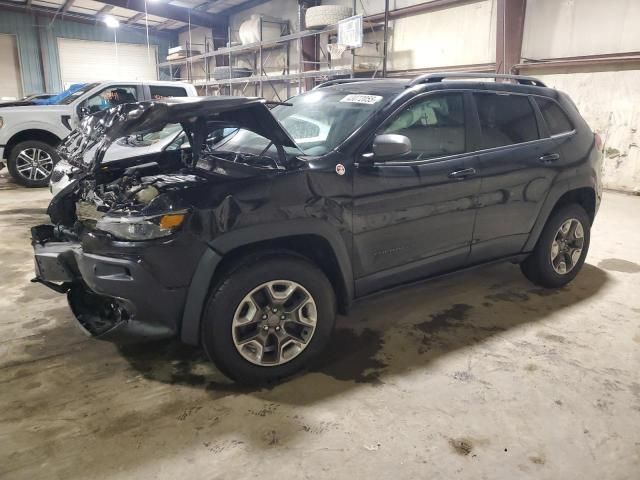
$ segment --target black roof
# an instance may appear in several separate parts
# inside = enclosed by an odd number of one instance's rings
[[[421,91],[432,90],[457,89],[461,88],[512,92],[517,93],[538,94],[552,96],[555,90],[547,87],[540,80],[530,77],[505,75],[501,76],[489,73],[485,74],[467,74],[455,72],[450,74],[443,73],[420,76],[413,79],[391,79],[387,78],[381,79],[347,79],[342,83],[335,83],[329,82],[316,88],[324,88],[347,93],[378,94],[399,94],[410,88],[417,88]],[[499,82],[488,80],[492,78],[502,78],[509,79],[512,81]]]
[[[373,94],[392,94],[402,92],[406,87],[407,83],[407,79],[362,79],[362,81],[358,81],[325,86],[325,88],[335,91],[352,93]]]

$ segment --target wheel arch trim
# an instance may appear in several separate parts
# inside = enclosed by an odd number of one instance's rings
[[[556,207],[563,196],[571,192],[585,188],[592,189],[596,198],[596,211],[597,209],[597,199],[595,183],[592,177],[588,176],[583,176],[570,179],[566,179],[553,185],[531,231],[523,249],[524,252],[529,252],[534,249],[537,242],[548,219]]]
[[[212,283],[224,256],[234,250],[269,240],[285,239],[291,237],[306,235],[317,236],[326,241],[333,252],[342,281],[347,304],[354,299],[354,281],[350,258],[344,241],[338,229],[320,220],[310,219],[301,219],[296,221],[277,222],[243,228],[224,234],[210,242],[208,247],[203,254],[196,268],[187,292],[180,330],[181,340],[187,344],[198,345],[200,340],[201,320]]]
[[[56,148],[63,138],[55,133],[44,128],[35,127],[13,132],[4,146],[5,150],[4,155],[8,159],[14,147],[20,143],[27,141],[38,141],[49,144],[52,148]]]

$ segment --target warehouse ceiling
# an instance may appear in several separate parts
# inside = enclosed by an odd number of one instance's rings
[[[157,30],[173,31],[186,29],[190,23],[191,27],[202,26],[211,27],[225,24],[225,16],[260,2],[253,0],[146,0],[106,0],[102,1],[86,0],[0,0],[0,9],[5,8],[24,10],[47,15],[56,19],[62,19],[92,21],[102,21],[107,14],[117,19],[122,25],[146,27],[146,20],[150,28]],[[149,18],[145,19],[145,7]]]

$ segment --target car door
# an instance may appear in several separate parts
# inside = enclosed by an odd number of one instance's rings
[[[473,98],[477,111],[476,124],[479,130],[477,138],[479,142],[477,155],[479,166],[478,174],[481,179],[480,193],[470,261],[476,263],[519,253],[523,248],[552,183],[560,171],[563,162],[556,143],[546,132],[530,96],[521,94],[497,92],[474,92]]]
[[[411,152],[398,158],[387,158],[383,161],[360,159],[354,174],[353,230],[354,238],[354,274],[356,278],[356,294],[361,295],[395,284],[458,268],[466,262],[470,249],[475,211],[474,206],[475,198],[479,191],[479,180],[474,177],[477,159],[468,152],[469,141],[467,127],[471,113],[467,107],[470,98],[462,92],[440,93],[427,94],[410,101],[383,123],[376,133],[403,135],[412,142]],[[364,151],[366,157],[372,154],[372,142]]]

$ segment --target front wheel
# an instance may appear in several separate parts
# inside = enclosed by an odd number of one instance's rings
[[[16,182],[27,187],[44,187],[48,185],[53,169],[59,158],[54,147],[41,141],[33,140],[28,140],[19,143],[13,147],[9,155],[8,162],[8,168],[11,175]]]
[[[583,266],[589,247],[591,221],[584,209],[579,204],[569,204],[558,209],[550,216],[532,253],[520,266],[523,273],[532,283],[548,288],[559,288],[573,280]]]
[[[202,343],[209,357],[226,376],[243,383],[258,384],[274,382],[290,376],[307,368],[326,346],[332,333],[335,321],[336,302],[333,290],[327,278],[321,270],[306,259],[292,255],[277,254],[247,258],[235,268],[228,272],[226,277],[211,293],[202,321]]]

